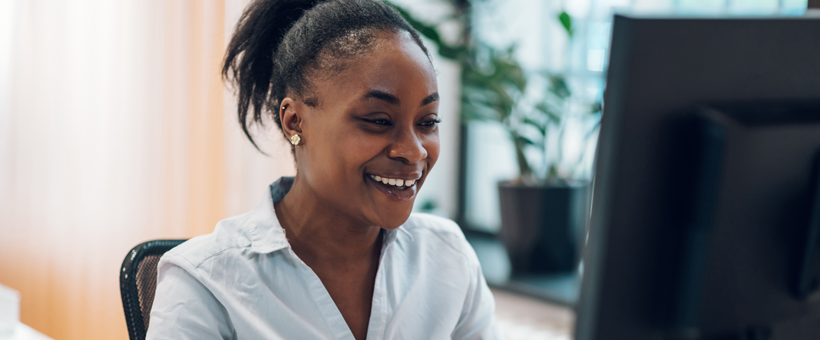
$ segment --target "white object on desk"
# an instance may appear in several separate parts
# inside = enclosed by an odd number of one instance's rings
[[[12,335],[15,332],[16,326],[19,322],[19,314],[20,294],[16,291],[0,284],[0,339],[5,339]]]
[[[13,332],[6,335],[0,335],[0,340],[54,340],[40,333],[28,326],[22,323],[16,322]]]
[[[20,294],[16,291],[0,284],[0,340],[52,340],[52,339],[40,333],[19,321],[20,313]]]

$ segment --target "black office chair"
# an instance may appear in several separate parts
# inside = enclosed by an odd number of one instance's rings
[[[157,279],[157,265],[162,254],[187,240],[153,240],[142,243],[131,249],[123,262],[120,274],[120,285],[122,301],[130,340],[144,340],[148,329],[150,313],[155,294]]]

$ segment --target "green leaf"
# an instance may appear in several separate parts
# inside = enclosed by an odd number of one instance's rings
[[[563,11],[559,14],[558,18],[562,26],[565,30],[570,38],[572,37],[574,32],[573,33],[572,19],[570,15],[565,11]]]
[[[529,145],[538,146],[538,143],[537,143],[526,137],[520,135],[516,135],[515,138],[515,142],[519,145]]]
[[[571,91],[564,77],[559,75],[553,75],[549,77],[550,85],[549,91],[561,99],[565,99],[571,96]]]
[[[597,114],[601,112],[602,110],[602,104],[600,101],[596,101],[590,105],[590,109],[589,113],[593,114]]]
[[[547,128],[546,124],[534,120],[528,117],[523,119],[523,123],[534,127],[539,131],[542,136],[546,134],[547,130]]]
[[[437,45],[439,51],[439,55],[448,59],[457,60],[467,53],[465,48],[458,46],[452,46],[443,40],[435,26],[426,24],[414,18],[408,11],[397,5],[387,1],[386,3],[398,11],[407,22],[423,36],[427,38]]]
[[[560,114],[558,109],[551,107],[548,103],[544,102],[539,103],[534,106],[537,110],[546,115],[550,122],[554,124],[560,124],[562,118]]]

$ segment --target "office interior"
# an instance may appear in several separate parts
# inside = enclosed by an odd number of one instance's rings
[[[252,131],[264,155],[247,142],[235,119],[236,96],[220,79],[220,63],[235,24],[248,0],[110,1],[9,0],[0,2],[0,281],[19,301],[1,300],[21,322],[48,339],[128,339],[117,273],[129,250],[141,242],[158,239],[186,239],[210,233],[219,220],[252,210],[271,181],[296,174],[290,147],[271,122]],[[442,150],[437,164],[415,201],[414,211],[439,215],[457,221],[479,257],[486,280],[495,294],[498,323],[507,339],[575,339],[576,306],[580,298],[593,183],[614,15],[619,14],[702,18],[727,17],[801,17],[820,3],[813,0],[393,0],[414,19],[438,31],[439,39],[424,36],[439,78]],[[516,251],[527,240],[502,229],[510,214],[521,214],[509,191],[512,185],[565,187],[564,200],[571,216],[557,236],[564,243],[544,246],[559,253],[548,260]],[[502,84],[464,79],[466,68],[478,72],[504,64],[510,69]],[[470,54],[485,65],[467,65],[442,49],[459,45],[471,41]],[[507,112],[485,102],[501,91],[512,98]]]

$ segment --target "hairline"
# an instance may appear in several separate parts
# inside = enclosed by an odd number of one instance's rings
[[[285,97],[278,99],[280,103],[285,98],[290,97],[298,100],[311,107],[317,108],[321,108],[322,101],[316,92],[314,86],[314,81],[327,81],[337,77],[348,69],[348,65],[355,63],[368,56],[375,50],[379,48],[386,41],[392,38],[405,39],[420,49],[426,56],[431,67],[435,70],[433,65],[431,56],[423,47],[418,45],[423,43],[414,39],[413,35],[409,31],[402,29],[396,29],[389,27],[371,27],[360,29],[374,34],[374,41],[371,46],[367,46],[367,50],[359,55],[348,58],[339,58],[337,66],[335,70],[329,74],[321,74],[322,68],[319,64],[323,54],[329,53],[328,49],[330,45],[338,39],[342,39],[346,35],[357,30],[352,30],[344,34],[337,37],[332,41],[327,42],[317,54],[317,58],[307,65],[304,76],[305,82],[305,86],[300,93],[291,88],[287,88]]]

